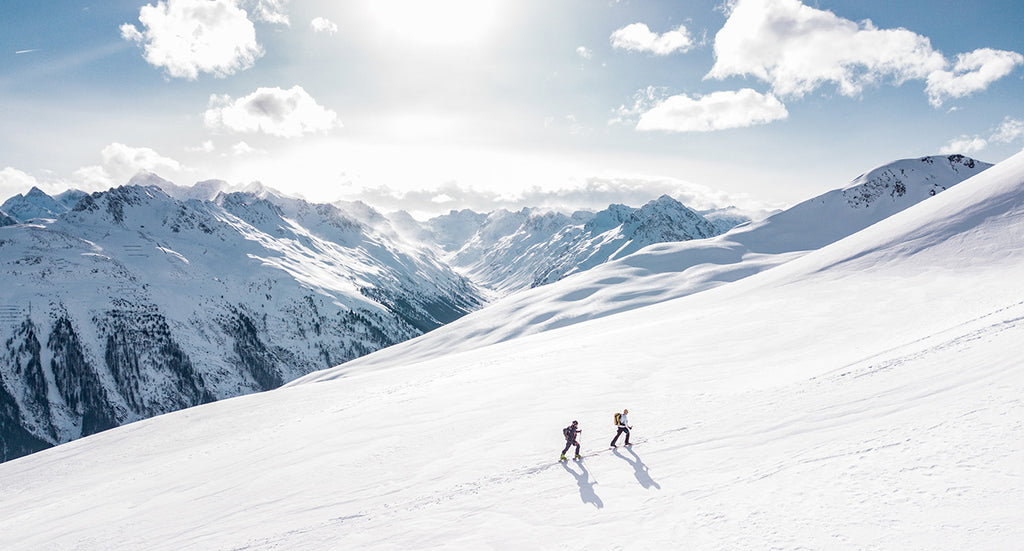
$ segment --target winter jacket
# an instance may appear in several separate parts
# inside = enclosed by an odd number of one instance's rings
[[[580,430],[577,425],[570,425],[567,429],[568,433],[565,439],[569,442],[573,442],[576,440],[576,436]]]

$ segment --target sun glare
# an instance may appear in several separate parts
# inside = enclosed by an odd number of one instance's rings
[[[382,33],[387,34],[389,38],[412,44],[450,46],[470,44],[480,41],[492,32],[499,18],[499,9],[504,0],[372,0],[367,7],[374,23]]]

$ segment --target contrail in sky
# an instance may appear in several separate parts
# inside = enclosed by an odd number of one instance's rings
[[[25,50],[20,50],[15,52],[16,55],[34,52],[38,51],[38,49],[27,49]]]

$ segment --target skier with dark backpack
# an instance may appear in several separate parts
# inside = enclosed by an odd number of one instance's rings
[[[583,430],[578,429],[578,423],[574,420],[571,425],[563,429],[563,434],[566,440],[566,444],[561,454],[560,461],[567,461],[566,455],[565,455],[571,446],[575,445],[576,449],[575,455],[575,459],[581,459],[580,450],[580,445],[575,436]]]
[[[612,447],[616,447],[616,443],[620,435],[625,434],[625,445],[630,446],[631,445],[629,441],[631,428],[628,424],[627,413],[628,415],[628,409],[624,409],[623,413],[614,413],[614,422],[618,430],[610,445]]]

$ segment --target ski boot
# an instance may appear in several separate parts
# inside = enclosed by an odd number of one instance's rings
[[[582,455],[578,454],[576,454],[574,458],[574,459],[578,460],[582,459]]]
[[[559,461],[567,461],[565,454],[562,454],[560,457]]]

